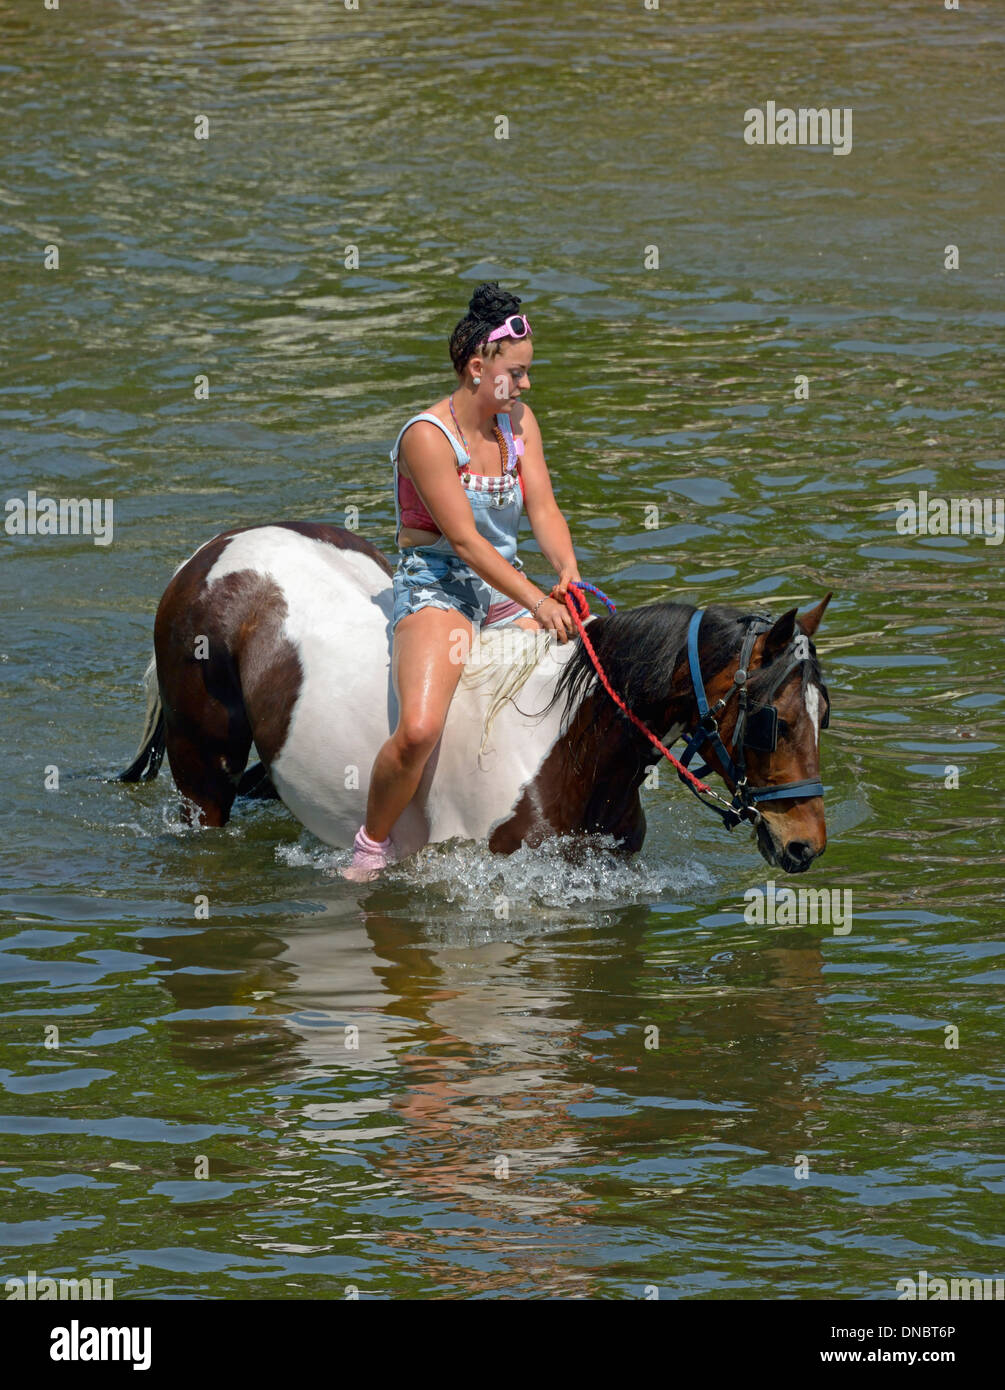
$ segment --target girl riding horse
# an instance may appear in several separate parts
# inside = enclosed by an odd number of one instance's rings
[[[377,754],[371,774],[365,821],[355,836],[352,865],[341,872],[348,878],[365,882],[391,862],[391,829],[415,794],[427,762],[439,740],[464,662],[456,653],[469,650],[473,633],[511,622],[521,627],[551,629],[563,644],[575,628],[564,601],[569,584],[580,577],[568,526],[555,500],[536,418],[520,396],[531,387],[532,333],[527,317],[518,313],[520,300],[491,282],[478,286],[448,345],[458,380],[456,391],[410,419],[400,431],[392,451],[399,560],[393,576],[392,673],[400,710],[397,726]],[[560,578],[548,595],[524,575],[517,554],[517,528],[524,507],[540,549]]]

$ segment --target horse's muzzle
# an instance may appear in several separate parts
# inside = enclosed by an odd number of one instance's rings
[[[759,851],[768,864],[781,869],[786,873],[793,874],[805,872],[825,851],[826,845],[816,845],[809,840],[796,838],[781,840],[772,831],[767,821],[763,818],[757,826],[756,834]]]

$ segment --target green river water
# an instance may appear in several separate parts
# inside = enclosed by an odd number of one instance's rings
[[[1002,9],[977,0],[948,13],[939,0],[712,0],[708,3],[368,3],[167,0],[0,3],[0,75],[6,116],[0,174],[0,495],[113,498],[114,543],[78,536],[0,536],[0,1274],[114,1278],[116,1298],[446,1298],[770,1298],[895,1298],[898,1278],[1003,1274],[1005,1142],[1001,1133],[1003,548],[992,536],[898,534],[901,497],[1002,499]],[[822,744],[830,846],[800,885],[852,892],[853,929],[745,922],[743,891],[774,879],[745,830],[730,836],[669,777],[645,796],[650,835],[629,865],[598,851],[574,867],[547,850],[499,860],[473,844],[436,848],[361,889],[335,877],[346,856],[313,840],[278,803],[244,804],[223,832],[184,830],[169,775],[136,789],[109,782],[135,750],[155,605],[176,564],[221,529],[275,519],[345,520],[390,553],[393,519],[387,451],[402,423],[451,388],[446,342],[476,283],[488,277],[519,293],[535,327],[532,404],[583,573],[627,607],[661,598],[785,609],[835,592],[818,640],[834,711]],[[853,150],[745,144],[744,111],[765,103],[854,109]],[[520,550],[532,575],[547,577],[529,531]]]

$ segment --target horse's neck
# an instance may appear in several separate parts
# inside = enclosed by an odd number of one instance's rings
[[[558,833],[586,832],[611,835],[628,848],[639,849],[645,834],[645,818],[638,792],[651,766],[661,760],[661,752],[644,732],[616,711],[604,692],[596,686],[579,704],[565,734],[559,739],[543,765],[536,789],[551,824]],[[671,697],[668,711],[638,711],[643,724],[668,748],[696,718],[695,701],[689,686]]]
[[[594,833],[614,836],[623,846],[639,848],[646,828],[638,790],[656,753],[643,734],[633,729],[599,689],[588,692],[563,719],[563,700],[544,715],[573,646],[553,648],[544,636],[533,660],[533,638],[517,629],[516,647],[510,646],[508,659],[496,664],[497,648],[490,643],[463,676],[456,700],[473,737],[475,724],[483,747],[490,743],[506,764],[506,773],[496,760],[494,777],[504,779],[521,764],[524,772],[515,779],[513,807],[489,835],[491,848],[505,851],[558,834]],[[690,702],[685,698],[675,701],[670,715],[683,721]],[[648,722],[658,737],[668,731],[654,726],[662,718],[651,713]],[[465,739],[464,767],[470,767],[472,745]]]
[[[609,720],[601,710],[610,707],[605,695],[595,692],[586,695],[569,717],[567,725],[547,751],[535,775],[526,783],[510,817],[493,832],[489,844],[494,850],[509,851],[524,843],[536,844],[553,835],[590,833],[613,836],[625,849],[639,849],[645,834],[645,819],[638,793],[650,758],[641,735],[626,734],[619,720]]]

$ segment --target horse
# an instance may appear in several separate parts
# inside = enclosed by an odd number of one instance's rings
[[[503,855],[554,837],[602,837],[628,855],[642,847],[647,828],[639,788],[667,742],[688,737],[688,757],[699,750],[733,795],[731,804],[700,782],[727,825],[752,822],[762,858],[789,873],[802,872],[825,851],[826,827],[819,771],[820,730],[828,723],[829,699],[812,641],[831,594],[800,618],[793,607],[776,619],[717,605],[702,611],[684,603],[662,602],[588,617],[578,636],[561,645],[551,633],[504,625],[465,642],[462,628],[452,658],[465,663],[439,743],[429,759],[417,792],[390,832],[398,860],[428,845],[454,839],[483,841]],[[165,752],[189,823],[225,826],[237,795],[276,796],[321,842],[347,849],[365,815],[368,770],[399,716],[391,674],[392,565],[374,545],[355,532],[316,522],[281,522],[234,529],[213,537],[177,568],[160,601],[154,624],[154,653],[146,672],[147,716],[137,755],[119,779],[131,783],[156,777]],[[597,662],[629,713],[618,707],[597,677]],[[246,772],[253,744],[260,762]]]

